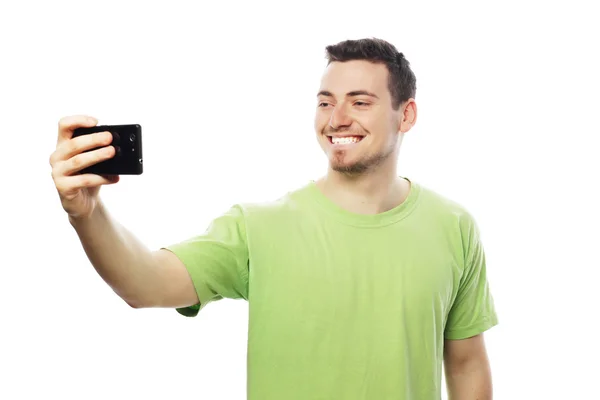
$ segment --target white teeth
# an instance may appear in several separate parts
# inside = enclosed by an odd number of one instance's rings
[[[355,143],[361,140],[361,138],[359,137],[332,137],[332,143],[335,144],[346,144]]]

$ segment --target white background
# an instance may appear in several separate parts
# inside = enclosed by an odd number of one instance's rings
[[[123,177],[118,185],[103,188],[102,195],[115,217],[153,249],[203,232],[210,220],[236,202],[271,200],[323,174],[327,163],[316,142],[312,125],[316,93],[325,63],[324,46],[343,40],[377,36],[393,43],[406,55],[416,73],[419,120],[404,140],[399,163],[400,173],[465,205],[480,224],[488,261],[488,273],[501,324],[485,334],[492,366],[496,399],[599,399],[598,293],[599,243],[598,171],[600,64],[597,56],[600,27],[592,2],[505,1],[499,2],[368,2],[332,1],[319,5],[253,2],[128,2],[40,2],[3,3],[0,10],[1,75],[1,240],[0,399],[142,399],[245,399],[247,303],[227,299],[209,306],[196,318],[186,318],[168,309],[130,309],[101,279],[89,263],[61,207],[51,177],[48,159],[56,144],[57,122],[62,116],[81,113],[96,116],[102,124],[138,123],[143,126],[145,171],[141,177]]]

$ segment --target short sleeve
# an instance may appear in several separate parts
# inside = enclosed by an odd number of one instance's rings
[[[236,205],[232,207],[225,213],[212,221],[206,231],[202,234],[187,240],[164,248],[172,252],[182,261],[190,275],[199,299],[199,304],[188,307],[175,309],[181,314],[190,317],[196,316],[202,308],[211,302],[225,298],[234,299],[248,299],[248,259],[249,261],[244,215],[241,206]]]
[[[480,236],[479,228],[471,217],[466,234],[467,242],[465,265],[460,281],[457,294],[449,313],[445,330],[445,339],[465,339],[479,334],[498,324],[498,318],[487,278],[485,251]]]

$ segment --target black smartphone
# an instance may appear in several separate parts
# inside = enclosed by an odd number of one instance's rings
[[[95,164],[80,171],[80,173],[91,173],[101,175],[141,175],[143,171],[142,142],[142,127],[138,124],[130,124],[128,125],[101,125],[88,128],[78,128],[74,130],[73,137],[76,137],[88,134],[107,131],[111,133],[113,138],[111,144],[115,149],[116,153],[112,158]],[[88,151],[97,149],[95,148]]]

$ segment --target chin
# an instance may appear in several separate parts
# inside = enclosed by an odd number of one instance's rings
[[[330,169],[337,172],[345,174],[354,175],[363,173],[368,170],[368,165],[360,162],[341,162],[338,160],[330,161]]]

